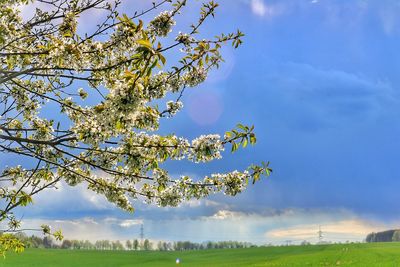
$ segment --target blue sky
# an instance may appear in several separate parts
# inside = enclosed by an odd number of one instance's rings
[[[397,1],[337,0],[300,0],[282,1],[254,0],[223,0],[214,20],[207,23],[202,33],[212,35],[240,28],[245,34],[244,45],[237,50],[224,48],[225,64],[211,74],[207,82],[197,88],[188,90],[184,97],[185,109],[172,120],[164,121],[161,127],[162,132],[191,137],[206,133],[223,133],[239,123],[255,125],[258,138],[257,145],[232,155],[228,152],[222,160],[205,165],[182,163],[170,165],[170,172],[178,174],[186,173],[200,177],[214,171],[226,171],[245,168],[253,162],[270,161],[274,171],[271,177],[249,188],[246,192],[235,198],[217,195],[201,201],[193,201],[176,208],[162,209],[137,203],[137,212],[133,215],[119,211],[100,197],[86,192],[83,187],[71,188],[61,185],[60,190],[37,197],[34,207],[19,211],[29,225],[47,222],[64,229],[67,237],[97,239],[105,238],[116,239],[138,238],[140,224],[144,223],[146,236],[155,240],[239,240],[260,243],[282,243],[287,239],[316,241],[318,225],[322,225],[327,241],[363,240],[367,232],[400,226],[400,211],[398,189],[400,185],[398,170],[400,154],[400,138],[399,73],[400,55],[397,51],[400,44],[400,5]],[[197,1],[182,14],[181,22],[190,22],[196,14]],[[4,166],[8,160],[2,157]]]

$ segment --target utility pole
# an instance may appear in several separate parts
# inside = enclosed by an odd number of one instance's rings
[[[318,234],[319,241],[321,244],[323,237],[323,233],[321,229],[321,225],[319,225],[319,229]]]
[[[142,247],[143,247],[144,239],[144,227],[142,223],[141,225],[140,232],[141,246]]]

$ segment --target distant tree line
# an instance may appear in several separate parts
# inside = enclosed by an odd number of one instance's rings
[[[61,242],[55,242],[53,238],[49,236],[45,236],[42,238],[34,235],[28,236],[23,233],[19,233],[15,236],[24,243],[26,248],[44,248],[67,249],[84,249],[91,250],[95,249],[102,250],[125,250],[124,245],[119,241],[99,240],[93,243],[88,240],[73,240],[65,239]]]
[[[188,241],[182,241],[172,242],[174,243],[168,242],[170,243],[160,241],[157,245],[157,250],[174,250],[178,251],[183,250],[201,250],[210,249],[243,248],[254,247],[256,246],[248,242],[228,241],[224,241],[214,242],[210,241],[201,243],[196,243]]]
[[[396,229],[394,230],[390,230],[374,233],[374,232],[367,235],[366,240],[366,242],[400,242],[400,229]]]
[[[49,236],[46,236],[42,238],[34,235],[29,236],[24,233],[19,233],[15,236],[24,243],[27,248],[69,249],[82,250],[148,250],[171,251],[194,250],[237,248],[244,248],[255,247],[257,246],[249,242],[225,241],[214,242],[210,241],[201,243],[197,243],[188,241],[183,241],[171,242],[159,241],[158,243],[154,243],[147,239],[142,242],[137,239],[132,240],[128,240],[124,243],[118,240],[117,241],[103,240],[98,240],[93,243],[88,240],[75,240],[65,239],[61,242],[55,242],[53,238]]]

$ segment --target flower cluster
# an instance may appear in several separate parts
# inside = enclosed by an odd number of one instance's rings
[[[205,180],[207,182],[215,185],[215,191],[223,191],[227,195],[235,196],[237,194],[243,191],[246,187],[251,176],[249,172],[246,169],[243,173],[236,170],[229,173],[219,174],[221,173],[212,174],[211,177],[206,177]]]
[[[191,45],[196,42],[196,39],[192,36],[191,35],[186,33],[182,33],[180,32],[176,38],[175,40],[180,43],[183,44],[184,47],[180,50],[185,53],[186,52],[190,52],[192,49]]]
[[[165,37],[166,36],[171,32],[172,28],[176,23],[172,16],[171,12],[167,11],[163,11],[165,12],[162,12],[151,21],[149,25],[149,30],[156,35],[159,36]]]
[[[77,27],[77,21],[74,12],[69,12],[65,14],[63,21],[60,26],[59,29],[60,34],[65,37],[71,37],[75,34]]]
[[[164,72],[160,71],[160,72],[154,75],[150,78],[149,84],[146,88],[145,90],[145,94],[148,98],[149,99],[158,99],[164,97],[167,90],[168,80],[168,74]]]
[[[195,41],[194,37],[186,33],[181,33],[181,31],[175,39],[177,41],[181,43],[185,46],[187,46],[191,45],[191,43],[195,42]]]
[[[183,79],[186,85],[190,87],[194,87],[205,81],[207,77],[207,72],[204,68],[200,67],[201,68],[194,68],[183,75]]]
[[[214,159],[218,159],[222,158],[221,153],[224,149],[220,136],[216,134],[211,135],[202,135],[192,141],[191,153],[189,158],[195,162],[205,162],[210,161]]]
[[[166,105],[167,105],[167,109],[170,115],[174,115],[180,110],[183,108],[183,103],[180,101],[168,101]]]

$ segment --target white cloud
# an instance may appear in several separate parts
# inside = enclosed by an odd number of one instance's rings
[[[31,229],[40,229],[40,225],[45,224],[50,225],[52,230],[56,230],[61,229],[66,239],[88,240],[93,241],[105,239],[114,240],[125,240],[135,238],[136,233],[143,221],[141,220],[122,219],[111,217],[101,219],[97,219],[89,217],[85,217],[78,219],[66,220],[28,219],[22,220],[22,228]],[[138,228],[135,231],[134,227]],[[32,233],[37,235],[37,232]]]
[[[250,3],[251,11],[256,15],[261,17],[270,18],[280,15],[284,12],[285,8],[284,4],[280,3],[276,4],[267,4],[262,0],[251,0]]]
[[[346,209],[321,210],[284,209],[286,210],[267,210],[263,213],[247,213],[228,210],[220,210],[208,217],[203,217],[203,221],[205,225],[212,224],[214,229],[219,229],[216,235],[220,235],[224,233],[230,232],[234,233],[238,240],[247,240],[257,243],[266,243],[281,244],[290,239],[295,243],[299,243],[304,240],[314,243],[318,242],[318,231],[320,226],[323,233],[323,237],[325,241],[338,242],[344,242],[348,240],[355,241],[363,241],[368,233],[380,231],[397,227],[396,222],[389,224],[369,219],[363,218]],[[258,232],[264,230],[264,234]]]
[[[325,241],[362,241],[368,233],[394,228],[397,222],[387,224],[361,217],[347,210],[342,209],[330,210],[306,210],[298,209],[268,210],[251,213],[237,211],[231,208],[222,208],[207,216],[199,216],[191,217],[185,215],[163,219],[158,218],[152,219],[144,217],[122,218],[111,216],[103,218],[87,217],[76,219],[57,219],[53,220],[43,219],[24,219],[22,228],[40,228],[40,224],[50,224],[53,230],[61,229],[67,239],[76,239],[93,241],[102,239],[121,240],[139,238],[140,224],[144,225],[145,237],[154,240],[166,240],[170,241],[189,240],[196,242],[229,240],[233,240],[263,244],[271,243],[280,245],[289,239],[298,244],[305,239],[313,243],[318,241],[317,233],[319,225],[321,225]],[[203,209],[208,206],[203,201],[202,206],[196,208]]]
[[[210,218],[219,220],[232,219],[236,218],[237,219],[243,216],[244,215],[243,213],[226,210],[220,210],[210,217]]]
[[[140,225],[143,223],[143,220],[124,220],[119,223],[120,226],[125,228],[129,228],[133,226]]]
[[[253,13],[259,16],[264,16],[267,12],[267,7],[264,3],[263,0],[252,0],[251,3],[251,8]]]
[[[22,220],[40,218],[44,220],[50,220],[57,223],[61,222],[65,222],[66,219],[79,217],[89,217],[95,214],[102,214],[106,216],[114,212],[122,211],[113,204],[107,201],[105,197],[87,189],[87,185],[82,184],[72,187],[63,182],[58,182],[54,188],[46,189],[39,194],[33,197],[33,204],[26,207],[17,207],[14,211],[17,218],[22,218]]]
[[[265,233],[266,238],[291,239],[307,239],[311,240],[316,238],[319,227],[321,226],[321,230],[325,239],[333,241],[350,239],[351,240],[355,239],[360,240],[364,239],[367,233],[374,232],[385,229],[385,225],[380,223],[373,222],[360,219],[350,219],[329,223],[323,224],[322,226],[316,223],[312,224],[298,225],[293,227],[274,229]]]
[[[36,203],[25,214],[21,213],[18,217],[23,219],[23,228],[40,228],[40,224],[50,224],[54,230],[62,229],[67,239],[87,239],[93,241],[102,239],[121,240],[139,238],[140,225],[144,224],[146,237],[153,240],[191,240],[195,242],[229,240],[247,241],[260,244],[272,243],[280,244],[289,239],[299,241],[306,239],[312,242],[317,242],[318,225],[322,224],[322,229],[327,240],[336,241],[354,240],[362,241],[369,232],[390,229],[393,225],[375,222],[364,218],[344,209],[326,210],[283,209],[259,209],[255,212],[248,212],[248,208],[240,210],[231,205],[213,200],[206,199],[189,201],[177,208],[169,208],[163,209],[138,203],[137,208],[138,212],[131,216],[127,213],[119,212],[117,208],[107,202],[103,197],[90,192],[82,185],[72,188],[64,184],[59,184],[57,190],[49,190],[36,199]]]

